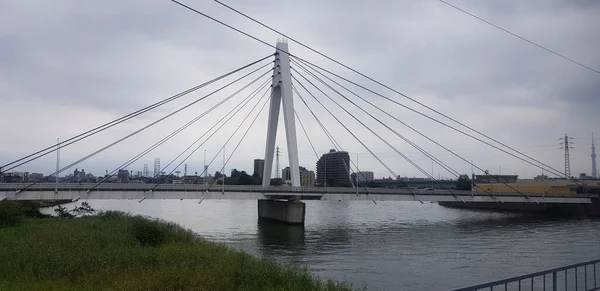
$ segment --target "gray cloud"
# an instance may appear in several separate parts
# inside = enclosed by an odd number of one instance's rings
[[[556,139],[566,132],[577,137],[588,137],[592,131],[599,132],[600,90],[599,75],[577,66],[484,24],[436,1],[384,1],[354,2],[341,1],[285,1],[281,3],[236,1],[226,2],[265,22],[435,108],[561,169],[562,158]],[[209,21],[167,1],[65,1],[46,1],[6,2],[0,4],[0,112],[3,122],[13,126],[1,128],[0,162],[9,161],[50,143],[58,136],[65,138],[183,90],[270,53],[272,49]],[[600,4],[593,1],[537,1],[455,2],[467,10],[595,68],[600,68],[600,19]],[[531,176],[539,170],[481,145],[373,95],[355,88],[360,93],[408,123],[488,168],[498,167]],[[114,167],[224,97],[215,96],[132,140],[122,147],[81,165],[96,172]],[[184,104],[209,92],[208,89],[82,144],[64,150],[65,163],[127,133]],[[159,155],[164,161],[174,157],[212,123],[234,105],[231,101],[226,109],[219,110],[132,167],[136,170]],[[279,37],[209,1],[190,1],[186,3],[272,43]],[[366,151],[314,102],[307,100],[338,137],[346,150],[359,154],[362,168],[371,169],[380,174],[389,175]],[[263,156],[267,117],[263,114],[230,166],[251,170],[251,158]],[[345,122],[402,175],[421,175],[352,119],[336,111]],[[292,52],[414,108],[422,108],[339,67],[290,42]],[[428,160],[356,109],[351,110],[425,168],[431,167]],[[383,119],[463,172],[470,172],[470,167],[388,118]],[[296,99],[296,105],[320,154],[332,147],[301,102]],[[582,140],[573,153],[573,172],[589,172],[589,141]],[[314,168],[315,158],[302,132],[298,129],[301,164]],[[218,135],[203,148],[214,155],[229,134]],[[51,172],[52,159],[47,158],[23,170]],[[201,169],[202,157],[200,152],[189,160],[190,168]],[[280,131],[277,144],[286,146]]]

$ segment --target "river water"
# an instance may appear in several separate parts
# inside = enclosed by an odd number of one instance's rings
[[[600,220],[552,219],[545,217],[444,208],[434,203],[396,202],[357,202],[307,201],[305,228],[261,223],[257,222],[257,201],[233,200],[206,200],[199,204],[195,201],[147,200],[141,202],[126,200],[91,200],[92,207],[103,210],[117,210],[159,218],[178,223],[209,239],[258,256],[272,259],[285,264],[307,267],[317,276],[348,282],[360,290],[445,290],[514,276],[593,259],[600,258]]]

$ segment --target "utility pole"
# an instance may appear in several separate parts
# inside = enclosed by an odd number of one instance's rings
[[[355,173],[355,180],[356,186],[355,184],[356,190],[356,194],[358,197],[358,182],[359,184],[358,179],[359,181],[358,173]],[[357,158],[356,161],[356,165],[357,171],[361,172],[360,171],[358,165],[358,153],[356,154]]]
[[[55,177],[56,181],[55,186],[55,194],[58,193],[58,188],[60,173],[59,174],[60,168],[60,153],[59,148],[60,150],[59,143],[59,138],[57,138],[57,145],[56,151],[57,155],[56,160],[56,173]]]
[[[597,179],[599,178],[598,175],[596,164],[596,155],[595,146],[594,135],[592,132],[592,146],[591,151],[592,151],[591,155],[592,161],[592,178]]]
[[[224,194],[225,184],[225,176],[224,172],[225,168],[225,146],[223,146],[223,160],[222,177],[222,194]]]
[[[572,139],[572,138],[565,134],[564,138],[559,138],[562,142],[561,141],[562,147],[559,149],[564,149],[564,154],[565,160],[564,164],[565,170],[565,179],[569,179],[571,178],[570,167],[570,160],[569,149],[575,149],[569,145],[573,144]]]
[[[206,164],[206,149],[204,152],[204,174],[203,185],[206,185],[207,175],[208,170],[208,166]]]
[[[434,186],[434,163],[432,160],[432,164],[431,179],[431,187],[433,190]]]
[[[471,159],[471,193],[473,197],[474,187],[474,169],[473,162]]]

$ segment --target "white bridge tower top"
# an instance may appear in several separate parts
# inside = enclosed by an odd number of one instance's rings
[[[291,183],[293,187],[301,187],[300,183],[298,153],[295,122],[295,115],[292,91],[290,60],[288,45],[285,41],[277,41],[272,86],[272,92],[270,104],[265,155],[265,161],[262,185],[265,187],[270,185],[272,170],[280,107],[283,107],[283,113],[291,178]]]

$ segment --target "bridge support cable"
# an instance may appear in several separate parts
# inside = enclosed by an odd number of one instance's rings
[[[236,128],[224,144],[211,160],[207,166],[210,166],[223,150],[225,147],[246,121],[265,97],[268,91],[266,89],[262,96],[255,104]],[[236,112],[232,115],[223,123],[202,143],[183,160],[179,164],[175,169],[183,163],[215,134],[234,116],[252,99],[257,95],[255,95],[236,110]],[[164,177],[161,181],[154,186],[150,191],[153,191],[165,181],[167,177]],[[200,176],[202,176],[206,171],[206,169],[204,169]]]
[[[264,68],[265,66],[271,63],[267,63],[266,65],[252,71],[240,77],[196,100],[192,102],[187,104],[180,108],[143,127],[113,142],[97,150],[74,162],[62,168],[55,172],[50,175],[51,176],[57,175],[66,170],[96,155],[115,145],[120,143],[139,133],[176,114],[207,98],[238,82],[243,79]],[[26,189],[38,183],[40,181],[35,181],[21,189],[17,191],[17,193]]]
[[[162,179],[156,184],[152,190],[156,189],[159,185],[163,184],[167,177],[171,175],[175,171],[207,142],[222,128],[235,116],[241,111],[241,109],[254,99],[260,92],[264,90],[267,84],[271,80],[267,80],[267,82],[257,90],[253,92],[240,103],[233,108],[218,121],[208,130],[191,144],[160,171],[161,172],[168,168],[172,164],[191,148],[196,144],[210,132],[213,131],[206,139],[195,148],[182,160]],[[264,92],[262,96],[259,101],[262,100],[268,91],[269,87]],[[199,177],[201,177],[205,174],[206,170],[205,168]],[[157,175],[153,178],[155,179],[159,176]],[[195,184],[197,182],[197,178],[194,181]],[[218,126],[214,131],[212,130]]]
[[[225,183],[225,174],[223,174],[226,166],[229,162],[252,127],[266,106],[269,102],[273,94],[271,93],[269,97],[265,101],[248,127],[234,148],[229,156],[224,163],[222,167],[220,172],[222,173],[223,177],[223,186]],[[214,179],[206,190],[207,193],[218,180]],[[223,150],[231,138],[223,145],[222,150]],[[240,128],[246,119],[246,117],[240,125]],[[257,104],[258,105],[262,101],[262,97]],[[247,117],[249,117],[254,108],[250,112]],[[216,157],[215,156],[209,165],[213,162]],[[236,133],[234,132],[231,137]]]
[[[365,98],[363,97],[332,79],[321,72],[313,69],[313,71],[324,77],[338,86],[362,100],[403,125],[442,148],[470,165],[485,173],[485,170],[451,150],[446,147],[418,130],[402,121]],[[418,149],[421,148],[408,140],[404,140]],[[291,61],[298,65],[306,71],[307,69],[300,64],[294,60]],[[434,156],[424,150],[422,151],[425,155],[429,155],[434,160]],[[487,193],[494,197],[491,193],[484,189],[480,189]],[[503,183],[504,184],[515,190],[513,187]],[[458,174],[458,171],[453,170]],[[520,193],[519,190],[515,192]]]
[[[531,165],[538,168],[542,168],[555,175],[564,176],[564,174],[559,171],[540,162],[519,152],[522,155],[534,161],[527,160],[493,144],[446,123],[423,113],[396,101],[386,96],[372,90],[366,87],[330,71],[319,66],[315,65],[300,58],[295,57],[296,60],[304,64],[320,70],[336,77],[351,84],[391,102],[424,117],[451,129],[462,134],[482,143],[494,148]],[[535,162],[539,163],[540,165],[533,163]],[[514,151],[514,149],[508,148]]]
[[[325,134],[331,142],[334,148],[338,151],[343,151],[342,147],[333,136],[325,126],[316,115],[312,109],[307,103],[295,86],[296,85],[292,84],[292,88],[295,93],[309,111],[321,128]],[[365,181],[367,179],[355,163],[350,159],[350,165],[347,165],[344,160],[344,166],[348,166],[350,171],[357,176],[360,172],[360,174]],[[370,194],[367,187],[363,184],[362,186],[366,193]],[[319,157],[313,147],[317,160]],[[306,135],[310,142],[309,135],[305,132]],[[353,169],[353,166],[356,170],[356,173]],[[298,120],[301,117],[297,116]],[[327,183],[327,181],[324,182]]]
[[[302,74],[294,68],[291,69],[302,77],[325,96],[333,102],[339,107],[352,117],[364,127],[366,128],[397,153],[426,176],[435,181],[437,180],[431,175],[420,167],[396,148],[376,133],[369,127],[364,124],[361,120],[357,118],[351,113],[318,87]],[[321,79],[317,76],[308,71],[307,71],[312,77],[321,82],[330,89],[338,94],[361,110],[384,126],[397,135],[401,137],[399,133],[362,108],[335,89]],[[529,198],[528,196],[509,184],[504,182],[499,182],[508,187],[512,190],[522,195],[527,198]],[[449,188],[445,187],[449,192],[455,196]],[[449,169],[445,168],[444,165],[440,165],[450,172],[452,173]],[[484,191],[494,197],[490,192],[484,190]],[[472,163],[467,161],[467,163],[473,165]],[[477,167],[479,169],[483,171],[481,168]],[[456,170],[451,169],[457,173]],[[463,158],[459,156],[461,159]]]
[[[294,81],[300,85],[306,91],[324,108],[328,111],[333,118],[341,125],[364,147],[395,177],[397,177],[396,173],[386,164],[373,152],[353,133],[348,129],[346,125],[342,122],[319,100],[294,76]],[[298,71],[294,68],[291,69],[300,76],[306,81],[314,87],[322,94],[341,108],[348,114],[356,120],[362,125],[369,130],[377,137],[385,143],[392,147],[393,147],[379,135],[366,126],[363,122],[350,113],[343,107],[317,86]]]
[[[399,91],[343,63],[317,50],[294,38],[280,31],[275,29],[244,13],[218,0],[214,1],[232,11],[260,25],[265,28],[282,36],[291,41],[300,45],[305,48],[346,69],[382,87],[407,99],[456,123],[494,142],[506,148],[539,164],[534,166],[541,168],[550,169],[559,173],[560,171],[547,165],[542,162],[523,153],[463,123]],[[253,39],[266,45],[274,48],[274,46],[260,39],[232,26],[205,14],[197,10],[173,0],[172,1],[209,19],[227,27],[237,32]],[[292,57],[335,75],[341,77],[313,63],[292,54],[286,52]],[[564,177],[564,173],[559,175]],[[344,78],[346,81],[350,81]]]
[[[59,145],[54,144],[11,162],[1,166],[0,167],[5,172],[54,152],[57,148],[60,149],[103,131],[114,126],[173,101],[216,82],[257,64],[273,56],[272,54],[265,57],[222,75],[218,77],[186,90],[167,98],[138,110],[82,133],[62,141],[57,144]],[[4,169],[12,165],[15,165],[7,169]]]
[[[315,88],[335,104],[343,110],[354,119],[393,150],[408,162],[428,177],[433,180],[437,180],[409,158],[401,152],[395,147],[365,124],[353,114],[336,101],[302,74],[294,68],[291,69],[294,71]],[[379,120],[369,113],[365,111],[368,115],[387,127],[389,129],[395,132],[394,130],[390,128]],[[343,97],[348,101],[356,105],[352,101],[348,99],[336,90],[331,87],[329,88],[332,89]],[[450,189],[446,187],[451,194],[455,194]],[[396,178],[397,176],[393,173]],[[338,118],[334,116],[334,118]]]
[[[493,147],[530,164],[536,167],[550,169],[559,173],[559,171],[521,152],[466,125],[406,95],[378,81],[359,72],[358,71],[331,58],[290,38],[289,39],[298,43],[348,69],[382,86],[387,89],[413,101],[420,105],[425,107],[461,125],[485,137],[541,165],[538,165],[533,163],[505,150],[491,144],[455,128],[426,115],[377,93],[376,94],[419,114],[427,117],[437,122],[447,126],[457,131]],[[175,3],[207,18],[231,29],[239,33],[251,38],[268,46],[277,49],[276,47],[264,41],[241,30],[186,5],[174,0],[171,0]],[[319,68],[340,77],[339,75],[333,73],[315,64],[294,55],[286,51],[280,51],[286,53],[290,56]],[[369,91],[376,93],[371,90],[352,82],[352,83]],[[343,79],[349,81],[348,79],[341,77]],[[564,174],[559,174],[559,176],[564,176]],[[274,31],[271,27],[268,28]],[[253,21],[257,22],[256,20],[252,19]]]
[[[267,72],[260,76],[241,88],[236,91],[210,108],[205,111],[182,126],[169,134],[162,139],[146,149],[123,164],[113,170],[100,181],[86,191],[89,192],[93,190],[98,186],[106,181],[113,176],[119,170],[127,167],[135,162],[170,139],[196,122],[229,100],[234,97],[247,88],[253,84],[261,78],[268,74],[268,70]],[[267,84],[269,80],[264,82],[257,88],[247,97],[249,97],[256,92],[263,89]],[[233,108],[236,108],[243,103],[246,98]],[[193,146],[198,140],[192,144]]]
[[[329,113],[345,130],[349,133],[378,161],[395,177],[397,177],[396,173],[384,162],[361,140],[340,120],[313,94],[294,76],[292,76],[293,80],[299,85]],[[298,72],[293,68],[291,69],[296,72]],[[305,99],[300,98],[303,100]]]
[[[366,99],[343,86],[333,80],[322,74],[320,74],[342,88],[364,101],[376,108],[385,114],[411,129],[426,138],[468,163],[473,165],[472,163],[430,138],[407,124],[403,122],[396,117],[390,114]],[[447,170],[456,177],[460,177],[460,173],[444,163],[440,160],[397,132],[385,124],[382,124],[386,127],[404,140],[412,146],[434,161],[439,165]],[[491,193],[484,189],[482,189],[484,193],[488,193],[492,198],[496,198]],[[364,111],[363,108],[357,105],[353,101],[347,100],[360,109]],[[311,74],[315,78],[321,82],[328,86],[323,80]],[[435,178],[427,173],[424,174],[432,179],[436,180]],[[367,112],[365,112],[375,119],[380,123],[382,122]],[[299,67],[303,68],[307,72],[306,68],[304,68],[298,63]],[[452,191],[448,187],[444,187],[450,192]],[[330,87],[333,90],[340,94],[338,91]],[[482,171],[485,171],[478,167],[476,167]],[[320,73],[316,69],[315,72]]]
[[[293,62],[301,69],[307,73],[313,78],[318,81],[337,94],[372,118],[409,144],[439,165],[451,174],[458,178],[461,174],[434,156],[423,149],[379,119],[354,102],[334,88],[329,84],[299,63],[295,61]],[[402,157],[422,172],[423,172],[427,175],[428,173],[424,171],[419,167],[410,159],[403,154],[399,153]],[[347,110],[342,107],[348,114],[350,114]],[[338,104],[338,106],[342,106]]]
[[[296,111],[295,109],[294,111],[294,115],[295,113],[296,118],[301,126],[302,129],[305,135],[306,136],[310,146],[314,153],[318,161],[319,157],[318,154],[304,126],[299,116]],[[294,87],[294,91],[296,91]]]
[[[368,112],[334,88],[305,68],[300,64],[294,61],[299,67],[312,76],[312,77],[320,82],[352,104],[394,133],[426,156],[434,161],[443,168],[458,178],[460,177],[460,173],[444,163],[440,160],[417,145],[377,118]],[[386,140],[382,140],[399,154],[403,158],[428,177],[434,181],[438,180],[420,167],[410,159],[388,143]],[[361,123],[365,127],[370,130],[367,126],[336,102],[318,88],[317,89],[319,90],[331,100],[355,119]],[[458,198],[452,191],[453,189],[443,185],[443,188]],[[363,100],[374,106],[374,105],[360,96],[350,91],[352,93]],[[397,118],[389,114],[378,107],[377,108],[396,120]],[[495,198],[492,194],[485,190],[483,191],[491,195],[491,197]],[[303,75],[302,77],[306,79]],[[349,90],[344,87],[344,89]]]

